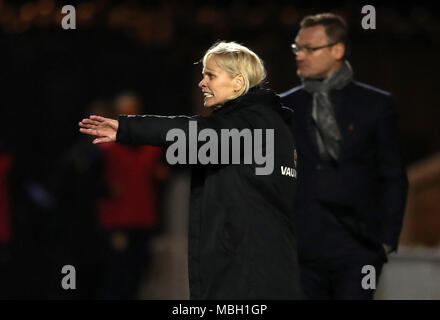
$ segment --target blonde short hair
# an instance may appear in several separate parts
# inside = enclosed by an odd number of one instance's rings
[[[266,77],[266,72],[263,61],[251,50],[244,46],[234,42],[218,42],[208,49],[203,58],[203,67],[205,67],[208,59],[212,56],[219,67],[234,77],[241,74],[244,78],[245,84],[243,88],[238,95],[239,96],[246,94],[249,89],[262,83]]]

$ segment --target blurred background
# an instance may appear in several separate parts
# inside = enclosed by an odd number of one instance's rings
[[[407,154],[410,188],[399,252],[391,256],[380,281],[376,299],[440,299],[440,121],[439,91],[440,21],[438,12],[430,2],[371,1],[367,3],[348,1],[232,1],[219,4],[213,1],[71,1],[64,3],[51,0],[27,1],[0,1],[0,298],[29,299],[188,299],[186,255],[186,239],[189,187],[188,167],[166,165],[163,150],[156,148],[131,148],[114,145],[96,146],[78,132],[78,121],[92,113],[112,117],[120,113],[132,114],[189,115],[202,112],[202,96],[197,85],[201,78],[201,65],[196,63],[216,40],[238,41],[256,51],[264,61],[268,72],[266,87],[282,92],[299,84],[290,45],[294,40],[300,20],[306,15],[329,11],[341,14],[349,23],[352,48],[350,60],[357,80],[392,92],[396,98],[402,140]],[[61,26],[62,8],[66,3],[76,8],[76,30],[64,30]],[[362,30],[362,7],[368,3],[376,8],[376,30]],[[76,290],[64,290],[61,286],[63,265],[73,265],[76,271]]]

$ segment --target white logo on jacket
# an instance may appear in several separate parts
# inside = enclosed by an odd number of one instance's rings
[[[297,174],[296,170],[294,168],[281,166],[281,173],[282,175],[289,176],[293,178],[296,178]]]

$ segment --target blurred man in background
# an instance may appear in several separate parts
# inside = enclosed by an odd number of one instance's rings
[[[304,17],[292,48],[297,62],[297,73],[303,84],[281,94],[283,103],[294,109],[295,117],[294,133],[298,152],[298,194],[295,211],[299,229],[299,250],[303,290],[308,299],[372,299],[383,264],[387,261],[387,254],[397,250],[402,223],[408,185],[405,166],[398,135],[398,124],[391,93],[354,81],[352,69],[347,59],[348,41],[346,22],[338,15],[326,13]],[[366,265],[373,266],[375,271],[372,279],[363,285],[364,269]]]
[[[162,148],[147,146],[126,146],[114,143],[98,145],[103,155],[105,165],[103,178],[108,187],[109,193],[107,197],[101,199],[97,202],[98,218],[99,224],[104,236],[104,265],[101,272],[102,276],[98,298],[107,299],[134,299],[138,297],[138,292],[145,273],[146,275],[152,263],[151,242],[159,223],[158,209],[158,182],[166,180],[168,173],[168,169],[162,160]],[[140,115],[143,111],[141,99],[135,94],[131,93],[122,93],[115,98],[114,107],[116,114]]]

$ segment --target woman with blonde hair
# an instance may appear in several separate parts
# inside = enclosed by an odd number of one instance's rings
[[[175,152],[180,153],[177,158],[187,160],[192,166],[188,256],[190,291],[191,299],[297,299],[301,298],[293,209],[296,181],[294,158],[294,141],[289,128],[292,115],[289,110],[282,107],[278,95],[260,87],[266,76],[262,60],[253,52],[244,46],[233,42],[220,42],[213,45],[204,55],[202,78],[199,85],[204,96],[204,107],[214,109],[210,116],[177,116],[169,117],[148,115],[138,116],[121,116],[116,120],[95,116],[80,121],[80,131],[95,137],[93,143],[117,142],[127,144],[142,144],[168,147],[167,158],[169,162]],[[176,146],[170,137],[180,138],[181,134],[190,140]],[[191,141],[191,137],[197,137],[197,141]],[[262,169],[263,159],[266,165]]]

